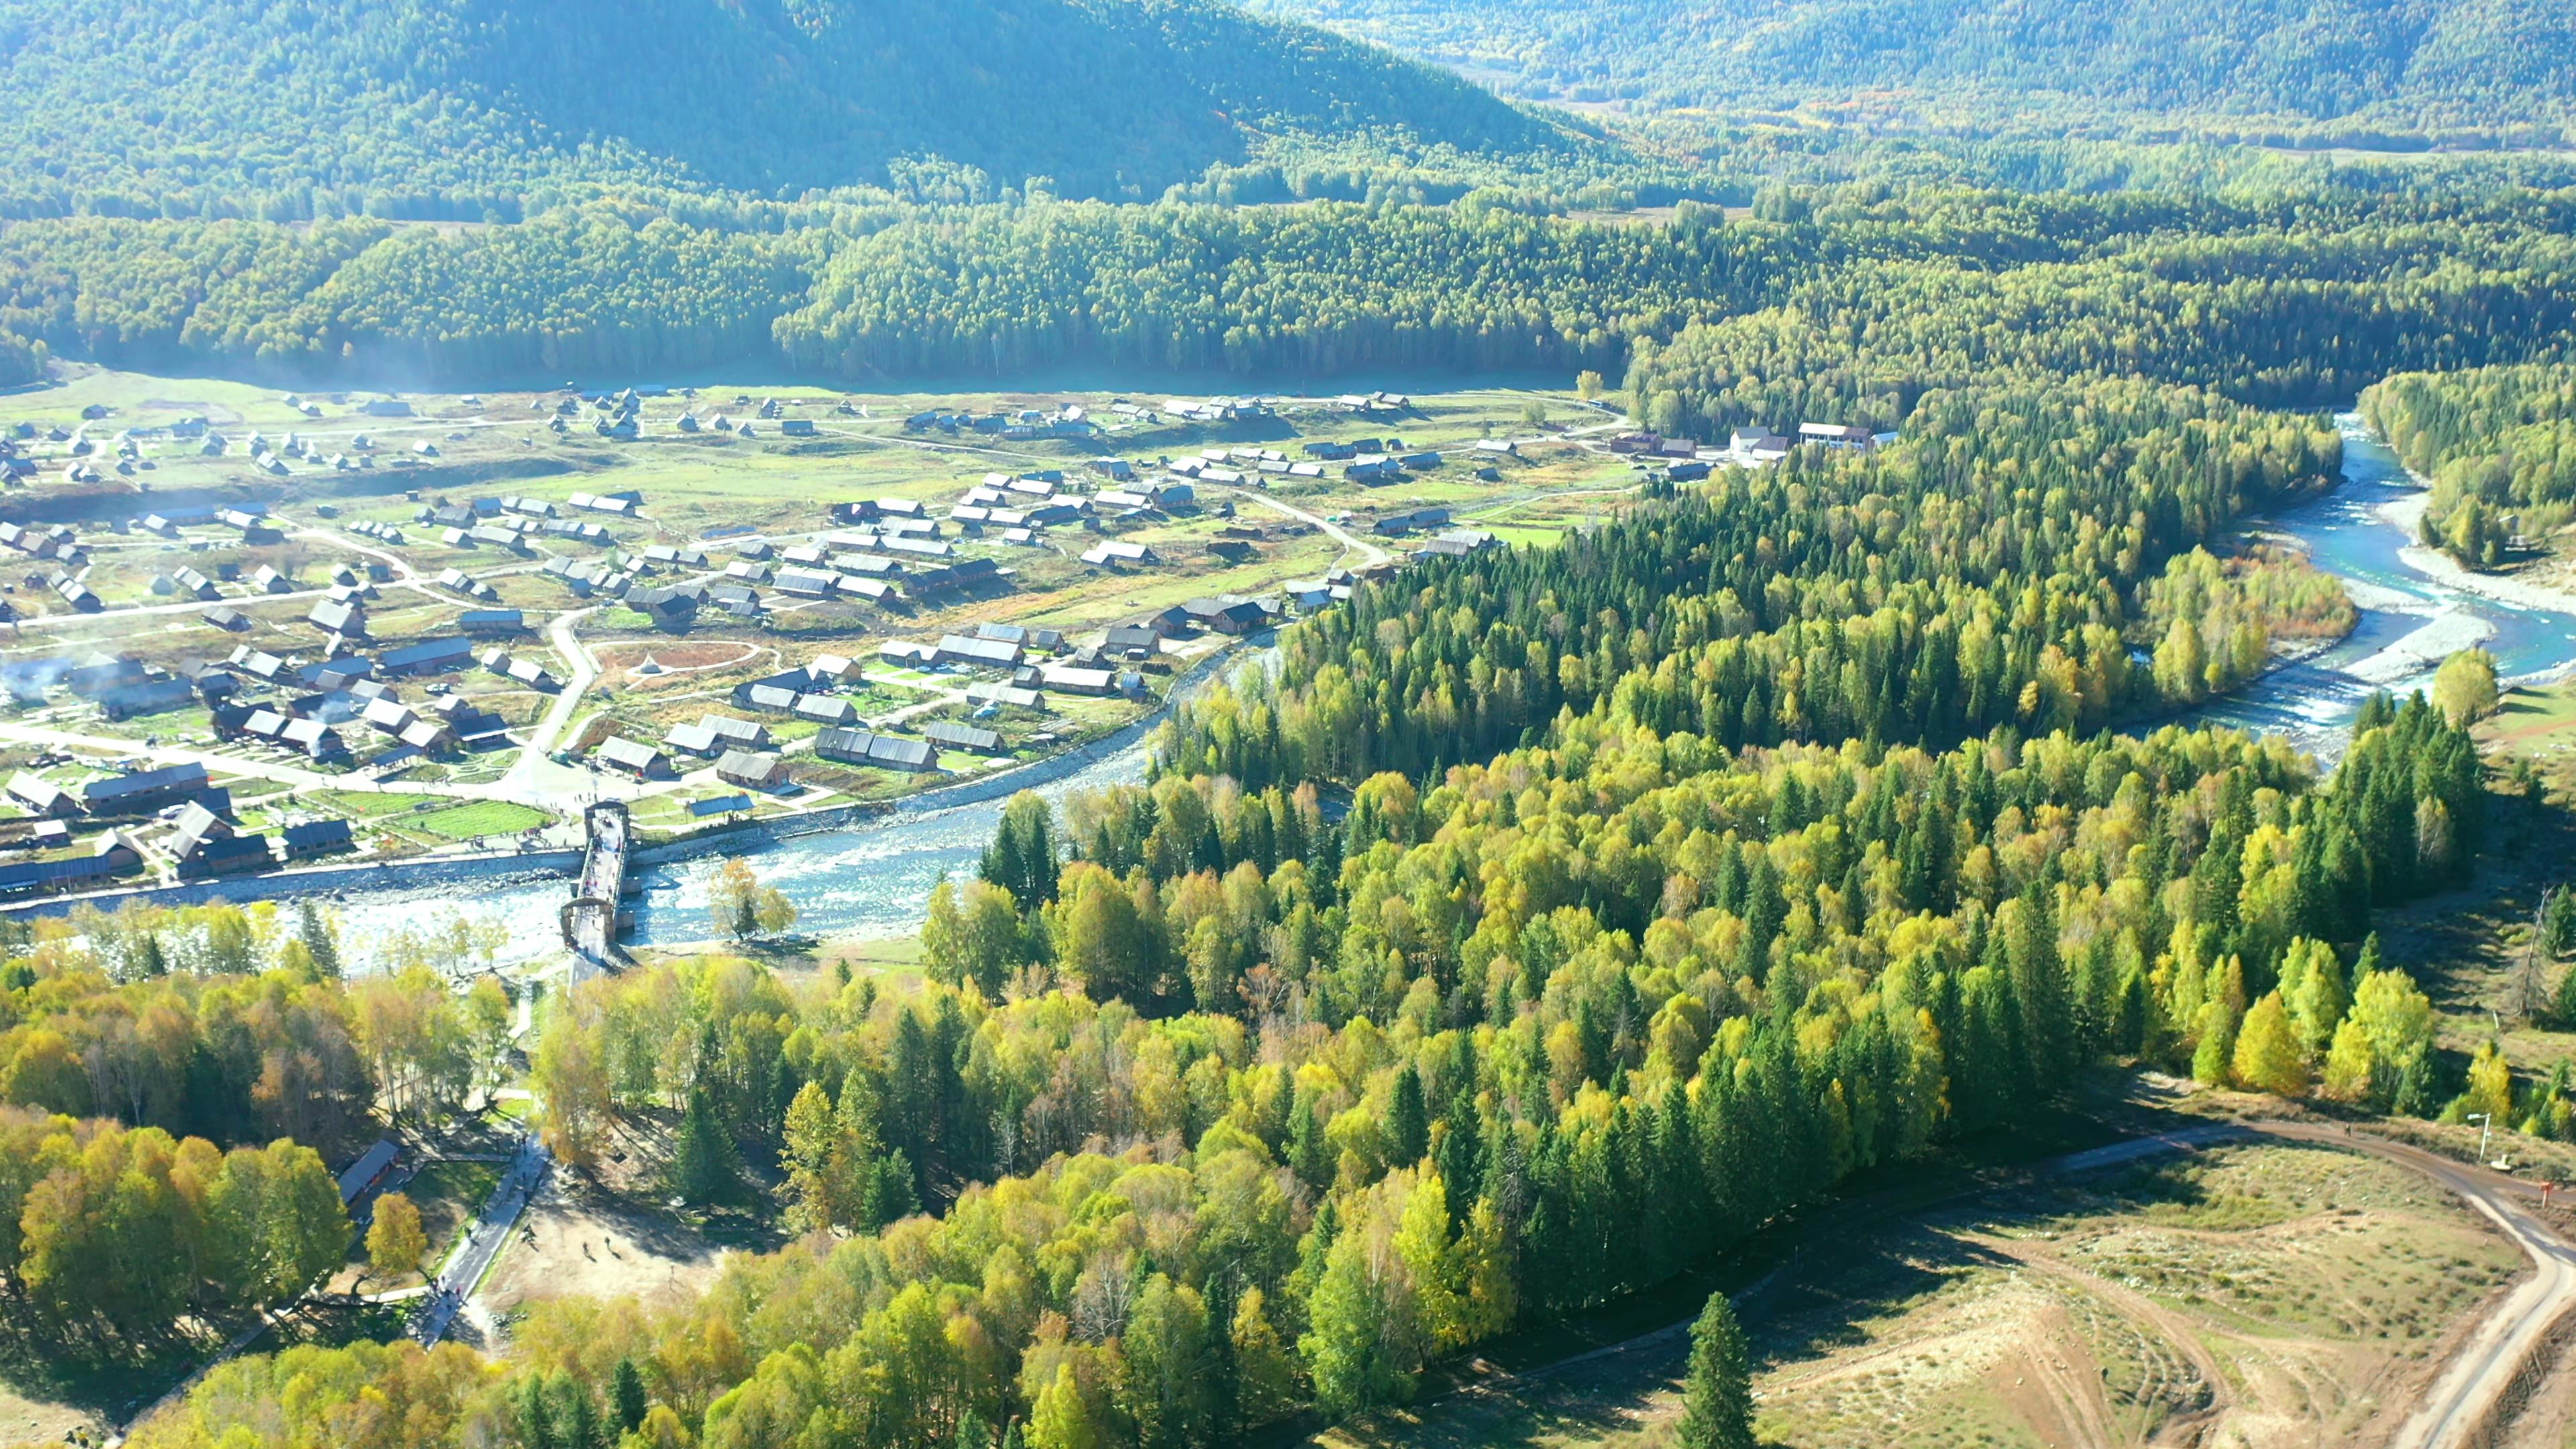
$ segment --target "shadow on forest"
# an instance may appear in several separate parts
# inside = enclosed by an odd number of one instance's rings
[[[119,1420],[165,1390],[215,1351],[228,1333],[174,1333],[142,1342],[110,1339],[75,1347],[36,1321],[33,1311],[21,1300],[0,1313],[0,1383],[31,1400],[59,1403],[81,1411]]]
[[[2192,1214],[2217,1207],[2186,1162],[2134,1162],[2070,1181],[1974,1188],[1966,1196],[1904,1201],[1875,1193],[1844,1201],[1737,1256],[1731,1277],[1753,1285],[1738,1292],[1739,1310],[1759,1358],[1773,1364],[1814,1358],[1869,1342],[1872,1326],[1977,1273],[2016,1271],[2020,1260],[1963,1235],[2022,1235],[2068,1215],[2166,1209]],[[1458,1389],[1416,1411],[1393,1410],[1351,1427],[1345,1437],[1360,1444],[1401,1444],[1406,1449],[1535,1449],[1642,1431],[1650,1446],[1664,1441],[1656,1416],[1669,1415],[1687,1363],[1689,1302],[1709,1286],[1694,1277],[1653,1289],[1608,1322],[1541,1328],[1493,1350],[1540,1363],[1584,1350],[1587,1335],[1639,1334],[1581,1362],[1482,1385],[1464,1371]],[[1309,1422],[1249,1441],[1270,1447],[1310,1442],[1321,1424]]]

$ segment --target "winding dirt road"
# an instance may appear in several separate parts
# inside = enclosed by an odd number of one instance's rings
[[[2367,1152],[2434,1178],[2491,1222],[2531,1261],[2534,1271],[2488,1311],[2390,1442],[2393,1449],[2463,1449],[2486,1442],[2494,1413],[2521,1370],[2543,1346],[2552,1328],[2576,1306],[2576,1250],[2524,1208],[2538,1193],[2530,1184],[2402,1144],[2360,1134],[2347,1136],[2329,1129],[2284,1124],[2262,1128],[2264,1134]]]
[[[2576,1304],[2576,1250],[2526,1209],[2539,1198],[2535,1185],[2374,1135],[2315,1124],[2282,1122],[2210,1123],[2120,1141],[2036,1164],[2028,1172],[2044,1179],[2082,1176],[2125,1164],[2254,1138],[2287,1141],[2368,1153],[2434,1179],[2492,1222],[2531,1262],[2535,1270],[2489,1306],[2396,1433],[2385,1442],[2388,1449],[2473,1449],[2485,1443],[2498,1410],[2517,1377]],[[1684,1320],[1627,1340],[1513,1373],[1499,1374],[1456,1390],[1454,1397],[1484,1396],[1543,1381],[1583,1364],[1620,1357],[1661,1364],[1691,1324]],[[1936,1202],[1908,1203],[1905,1212],[1919,1213],[1998,1190],[1989,1182]],[[1771,1278],[1736,1296],[1742,1305],[1761,1295]],[[2201,1371],[2213,1385],[2223,1381],[2205,1360]]]

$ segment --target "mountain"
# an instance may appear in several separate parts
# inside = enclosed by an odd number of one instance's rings
[[[859,185],[958,200],[1049,177],[1057,194],[1141,198],[1289,140],[1502,153],[1547,143],[1552,128],[1452,75],[1325,31],[1203,0],[172,0],[0,0],[0,175],[16,214],[83,207],[143,214],[237,210],[296,217],[318,191],[398,214],[480,216],[479,205],[543,185],[645,185],[783,198]]]
[[[2091,114],[2439,129],[2522,123],[2559,127],[2576,119],[2576,7],[2563,0],[1725,0],[1259,0],[1266,11],[1324,23],[1478,75],[1515,94],[1578,101],[1632,99],[1669,107],[1739,108],[1853,100],[1983,120]]]

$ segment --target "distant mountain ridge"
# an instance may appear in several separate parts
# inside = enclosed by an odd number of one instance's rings
[[[1453,76],[1329,32],[1199,0],[167,0],[0,0],[0,165],[16,186],[108,200],[106,208],[156,214],[173,197],[248,196],[292,215],[300,189],[436,197],[572,182],[648,183],[780,197],[861,185],[955,200],[1048,177],[1059,194],[1150,199],[1279,135],[1370,139],[1385,146],[1507,150],[1546,143],[1549,127]]]
[[[2132,116],[2275,118],[2308,123],[2363,121],[2390,126],[2469,127],[2576,120],[2576,7],[2563,0],[1726,0],[1257,0],[1264,11],[1315,21],[1485,75],[1510,92],[1564,99],[1640,98],[1670,105],[1718,108],[1877,96],[1996,115],[2028,103],[2078,106]]]

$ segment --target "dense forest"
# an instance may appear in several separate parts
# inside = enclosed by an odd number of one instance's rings
[[[563,1444],[848,1445],[1209,1445],[1310,1402],[1332,1415],[1402,1399],[1428,1361],[1494,1333],[1660,1281],[1855,1171],[2020,1121],[2098,1053],[2144,1057],[2217,1081],[2422,1112],[2500,1109],[2537,1130],[2564,1131],[2566,1104],[2486,1053],[2464,1070],[2432,1054],[2430,1004],[2358,931],[2371,906],[2451,881],[2494,825],[2468,739],[2421,700],[2364,713],[2349,764],[2328,784],[2279,743],[2169,728],[2145,739],[1993,736],[1947,750],[1817,743],[1733,751],[1607,703],[1561,717],[1544,742],[1448,772],[1427,795],[1393,773],[1361,780],[1341,823],[1327,822],[1314,790],[1175,776],[1075,802],[1060,820],[1032,797],[1013,804],[984,879],[935,902],[929,964],[943,985],[894,993],[865,978],[795,993],[749,962],[678,962],[603,981],[553,1017],[539,1056],[550,1138],[577,1162],[613,1113],[685,1103],[746,1156],[776,1157],[803,1240],[776,1255],[735,1258],[703,1298],[536,1306],[497,1365],[457,1348],[299,1349],[224,1366],[137,1444]]]
[[[2411,469],[2433,484],[2422,526],[2425,538],[2472,567],[2492,568],[2507,559],[2515,535],[2542,538],[2576,519],[2576,367],[2528,365],[2395,375],[2363,392],[2360,411]]]
[[[2213,553],[2232,518],[2319,486],[2340,455],[2333,429],[2173,383],[2012,379],[1926,394],[1895,445],[1867,455],[1801,451],[1771,474],[1658,493],[1564,547],[1426,562],[1289,632],[1279,673],[1247,672],[1180,713],[1149,784],[1010,806],[975,879],[938,888],[924,932],[926,984],[827,974],[800,988],[738,959],[668,962],[596,982],[550,1013],[534,1064],[548,1142],[578,1166],[638,1113],[680,1118],[675,1190],[713,1204],[781,1179],[794,1245],[733,1260],[703,1297],[535,1306],[498,1362],[455,1348],[305,1348],[223,1366],[138,1446],[384,1445],[1205,1446],[1311,1406],[1330,1417],[1405,1399],[1427,1364],[1488,1337],[1665,1281],[1872,1165],[1909,1161],[2029,1120],[2101,1058],[2153,1063],[2213,1084],[2567,1134],[2569,1103],[2488,1047],[2467,1060],[2436,1051],[2430,1001],[2368,933],[2375,908],[2453,885],[2529,805],[2491,785],[2465,728],[2478,692],[2369,703],[2331,777],[2277,739],[2145,723],[2260,668],[2275,637],[2340,628],[2350,606],[2292,558]],[[84,968],[60,946],[32,984]]]
[[[1288,139],[1361,143],[1381,159],[1483,153],[1538,156],[1601,147],[1442,72],[1306,26],[1257,18],[1211,0],[799,0],[646,0],[642,4],[217,0],[16,0],[0,5],[0,73],[14,102],[0,126],[1,202],[10,213],[305,217],[352,214],[513,221],[534,194],[640,187],[783,198],[841,190],[928,201],[988,200],[1040,184],[1061,194],[1144,200]]]
[[[2556,359],[2571,325],[2569,193],[2278,191],[2228,199],[2131,193],[2082,198],[1861,184],[1767,195],[1747,219],[1686,203],[1667,225],[1628,225],[1541,215],[1473,199],[1446,207],[1328,203],[1292,208],[1062,203],[921,213],[879,207],[839,213],[840,225],[775,233],[711,226],[604,201],[500,228],[441,230],[359,218],[311,225],[76,218],[15,223],[0,235],[0,323],[23,379],[50,354],[140,368],[457,386],[751,366],[857,381],[1012,376],[1034,367],[1087,364],[1231,379],[1415,370],[1626,373],[1638,416],[1670,432],[1707,437],[1732,424],[1829,419],[1893,426],[1925,392],[1994,376],[2131,375],[2199,385],[2267,406],[2340,403],[2389,370]]]
[[[11,1286],[0,1320],[101,1359],[181,1338],[181,1326],[288,1300],[345,1259],[352,1227],[322,1153],[342,1156],[381,1130],[376,1107],[423,1103],[422,1080],[450,1061],[466,1077],[477,1054],[466,1019],[489,1020],[488,998],[459,1003],[425,967],[342,991],[332,926],[310,906],[292,917],[222,906],[84,914],[70,929],[38,942],[23,921],[7,923],[9,961],[0,967],[0,1277]]]
[[[2348,0],[2065,0],[2040,7],[1985,0],[1775,0],[1719,6],[1704,0],[1626,0],[1613,4],[1532,0],[1259,0],[1257,9],[1318,22],[1493,79],[1509,91],[1531,97],[1726,109],[1811,105],[1939,123],[2122,120],[2165,124],[2208,119],[2299,134],[2326,122],[2347,138],[2366,140],[2533,122],[2551,137],[2576,106],[2576,16],[2548,0],[2397,0],[2359,5]]]

